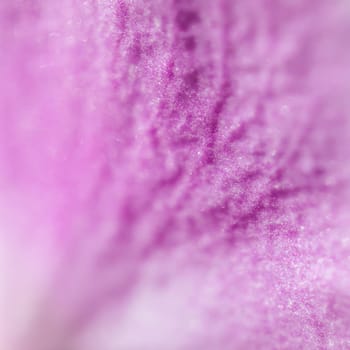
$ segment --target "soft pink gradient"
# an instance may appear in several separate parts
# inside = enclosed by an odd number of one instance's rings
[[[0,0],[0,350],[161,350],[350,349],[350,3],[343,0],[84,0]]]

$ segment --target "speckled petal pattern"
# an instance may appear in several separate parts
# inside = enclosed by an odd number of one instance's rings
[[[350,349],[350,42],[350,3],[345,0],[122,0],[0,0],[0,348],[8,350],[287,350]]]

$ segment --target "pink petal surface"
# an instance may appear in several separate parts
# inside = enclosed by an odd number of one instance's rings
[[[350,90],[350,3],[342,0],[235,0],[147,0],[53,1],[35,0],[1,0],[0,7],[0,349],[11,350],[129,350],[350,349],[350,103],[348,97]]]

